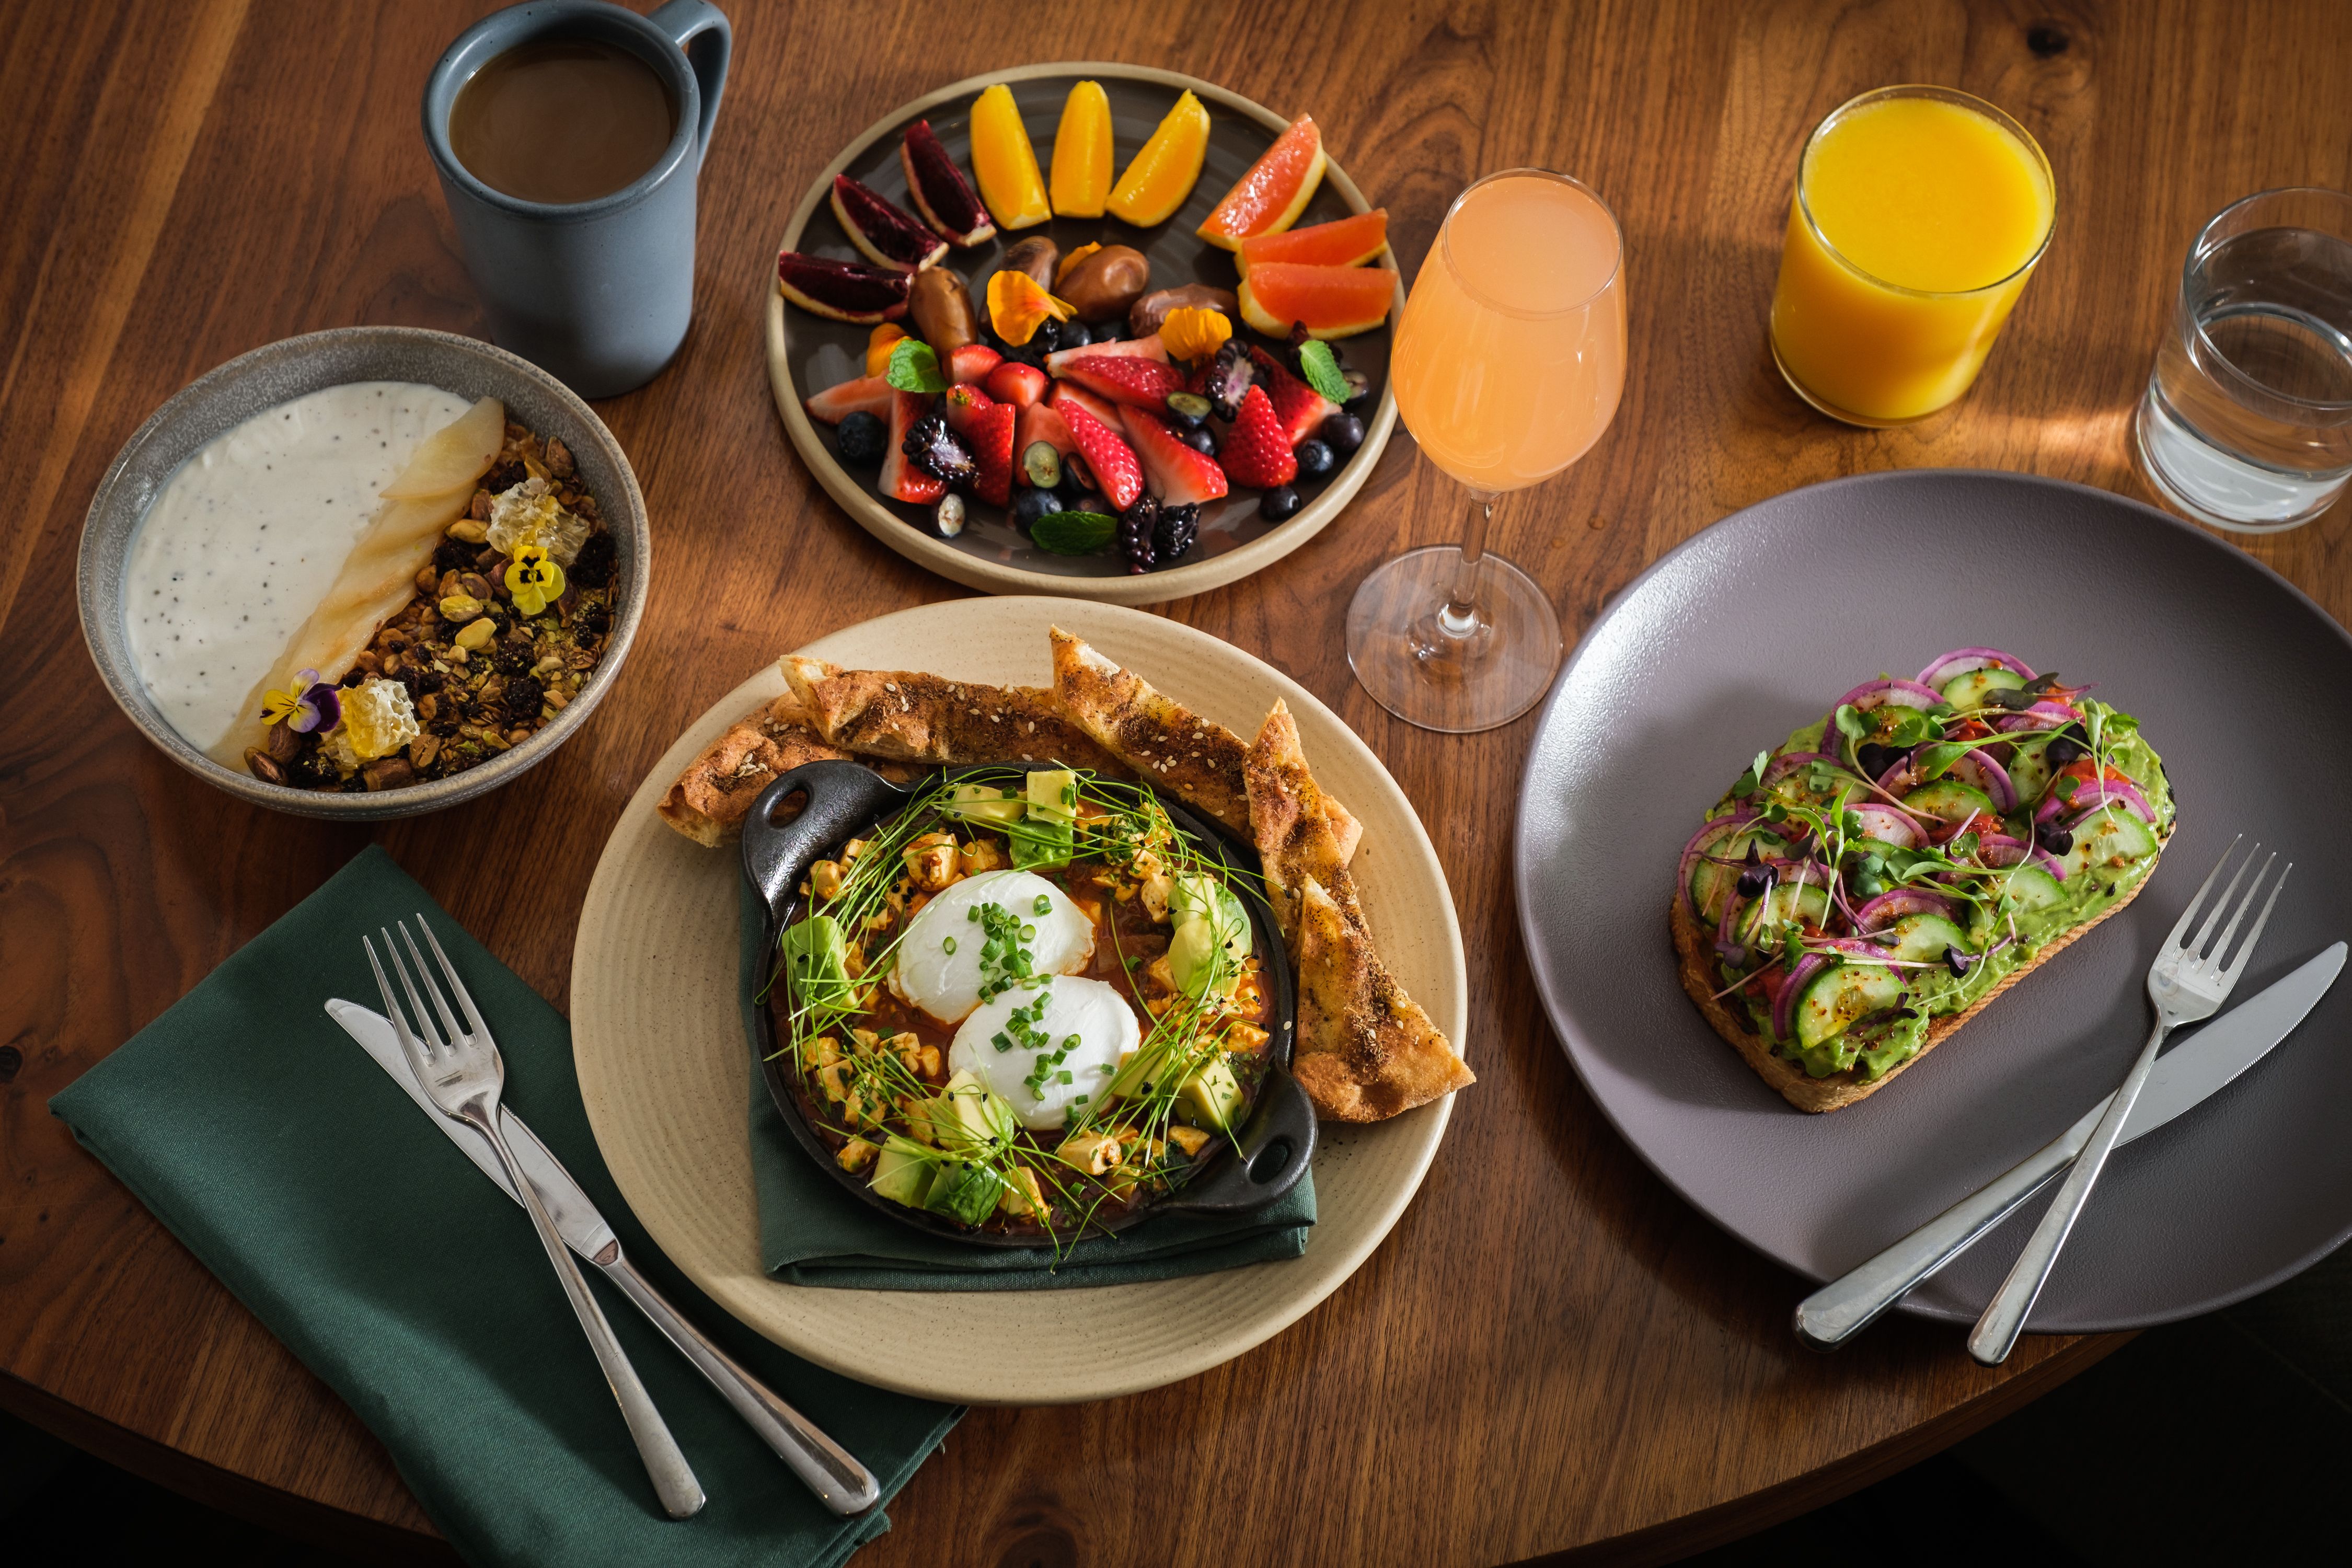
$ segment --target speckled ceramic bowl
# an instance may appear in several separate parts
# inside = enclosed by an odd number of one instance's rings
[[[478,340],[423,329],[370,326],[334,329],[273,342],[223,364],[173,395],[129,439],[100,482],[85,521],[78,567],[79,614],[91,656],[116,701],[147,737],[180,765],[218,787],[263,807],[310,816],[375,820],[424,814],[487,794],[536,764],[583,725],[616,679],[643,616],[651,535],[642,496],[622,447],[590,407],[551,374],[516,355]],[[531,738],[491,761],[449,777],[380,793],[337,795],[274,785],[215,762],[181,737],[161,715],[138,676],[128,645],[122,602],[125,563],[141,521],[180,465],[204,445],[259,412],[327,386],[372,379],[431,384],[468,399],[497,395],[513,419],[567,445],[617,547],[615,623],[605,654],[576,698]]]

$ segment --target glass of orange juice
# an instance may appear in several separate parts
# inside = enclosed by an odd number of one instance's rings
[[[1799,395],[1832,417],[1866,427],[1902,425],[1941,410],[1967,392],[2049,240],[2055,209],[2051,167],[2032,136],[1998,108],[1964,93],[1938,87],[1902,86],[1864,93],[1838,107],[1813,131],[1801,153],[1771,311],[1770,342],[1778,367]]]
[[[1559,620],[1547,593],[1521,569],[1484,549],[1497,497],[1541,482],[1581,458],[1612,423],[1622,393],[1627,348],[1622,235],[1610,208],[1580,181],[1544,170],[1513,169],[1480,179],[1458,195],[1423,264],[1396,331],[1389,371],[1400,414],[1426,456],[1471,490],[1472,511],[1464,544],[1413,550],[1381,566],[1360,584],[1348,617],[1348,657],[1361,685],[1390,711],[1423,728],[1458,733],[1493,728],[1522,714],[1548,689],[1563,653]]]

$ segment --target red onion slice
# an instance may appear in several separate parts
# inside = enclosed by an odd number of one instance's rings
[[[1768,786],[1802,767],[1817,763],[1825,763],[1845,771],[1851,771],[1842,759],[1831,753],[1820,752],[1805,752],[1786,754],[1771,759],[1759,782],[1760,787]]]
[[[2033,846],[2025,841],[2009,836],[1987,834],[1979,839],[1979,854],[1987,865],[1998,868],[2006,868],[2026,859],[2033,851]]]
[[[1906,849],[1915,847],[1927,837],[1924,828],[1907,814],[1883,803],[1853,804],[1848,807],[1862,822],[1864,835]]]
[[[1794,1007],[1807,986],[1832,961],[1819,954],[1809,953],[1801,959],[1786,979],[1773,1001],[1771,1011],[1771,1025],[1776,1037],[1784,1041],[1793,1037],[1792,1020]]]
[[[1691,873],[1699,856],[1717,839],[1755,818],[1759,814],[1759,808],[1743,806],[1725,816],[1709,819],[1686,843],[1680,858],[1678,874],[1681,896],[1694,922],[1703,922],[1703,917],[1691,892]]]
[[[2015,808],[2018,803],[2017,792],[2006,770],[1979,750],[1970,750],[1956,760],[1948,770],[1950,774],[1982,790],[1991,800],[1996,809],[2004,813]]]
[[[2005,732],[2062,729],[2066,725],[2079,721],[2080,716],[2074,709],[2063,704],[2046,700],[2037,702],[2029,708],[2006,716],[1996,721],[1996,728]]]
[[[1893,679],[1882,679],[1866,683],[1849,691],[1834,706],[1851,705],[1863,711],[1887,704],[1923,709],[1943,703],[1943,698],[1937,689],[1921,682]]]
[[[1890,890],[1868,900],[1854,911],[1856,929],[1865,932],[1874,931],[1906,915],[1923,912],[1931,912],[1951,918],[1954,909],[1952,901],[1942,895],[1923,889],[1907,887]]]
[[[1996,665],[2008,668],[2026,680],[2034,679],[2036,672],[2021,661],[2000,649],[1988,647],[1969,647],[1950,651],[1931,661],[1916,678],[1921,684],[1937,687],[1960,675]]]
[[[2117,781],[2107,780],[2082,785],[2065,804],[2068,809],[2080,808],[2080,814],[2071,821],[2077,824],[2100,807],[2119,804],[2152,827],[2157,824],[2157,815],[2152,805],[2136,786]]]
[[[2062,860],[2036,846],[2032,852],[2032,863],[2063,884],[2067,879],[2067,871]]]

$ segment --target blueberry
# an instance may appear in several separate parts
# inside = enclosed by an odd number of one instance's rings
[[[1074,320],[1058,325],[1057,348],[1065,349],[1085,346],[1095,341],[1095,335],[1084,322]]]
[[[1295,450],[1299,478],[1318,479],[1328,475],[1338,463],[1331,447],[1322,440],[1311,438],[1299,444]]]
[[[1180,439],[1198,452],[1213,457],[1220,450],[1214,433],[1204,425],[1180,433]]]
[[[1091,490],[1094,487],[1090,470],[1079,454],[1073,452],[1062,455],[1062,478],[1058,489],[1066,500]]]
[[[877,464],[884,456],[887,444],[887,430],[882,420],[871,413],[860,411],[851,413],[842,419],[836,430],[836,447],[842,462],[864,467]]]
[[[1103,495],[1094,491],[1083,489],[1062,496],[1063,510],[1105,515],[1118,515]]]
[[[1064,507],[1059,498],[1050,490],[1024,487],[1015,494],[1012,509],[1013,519],[1016,525],[1024,530],[1034,525],[1039,518],[1063,510]]]
[[[1206,396],[1180,391],[1169,394],[1164,401],[1169,417],[1181,429],[1194,428],[1204,423],[1212,411],[1212,404]]]
[[[1303,503],[1295,486],[1283,485],[1261,492],[1258,503],[1258,513],[1261,519],[1269,522],[1280,522],[1294,515]]]
[[[1361,445],[1365,433],[1361,419],[1350,414],[1338,413],[1328,416],[1321,424],[1319,433],[1323,441],[1336,453],[1343,456],[1356,451]]]

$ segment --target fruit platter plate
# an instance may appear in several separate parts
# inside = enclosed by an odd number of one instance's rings
[[[1387,376],[1391,330],[1403,298],[1380,214],[1326,152],[1310,116],[1286,117],[1208,82],[1169,71],[1113,63],[1062,62],[971,77],[891,111],[856,138],[819,176],[793,211],[767,283],[766,353],[772,392],[788,437],[830,495],[890,549],[950,579],[991,593],[1063,595],[1133,605],[1169,601],[1235,581],[1289,553],[1334,519],[1368,478],[1397,420]],[[1243,236],[1262,259],[1258,289],[1244,291]],[[1153,317],[1174,303],[1200,313],[1155,331]],[[1004,426],[1015,432],[1007,478]]]

